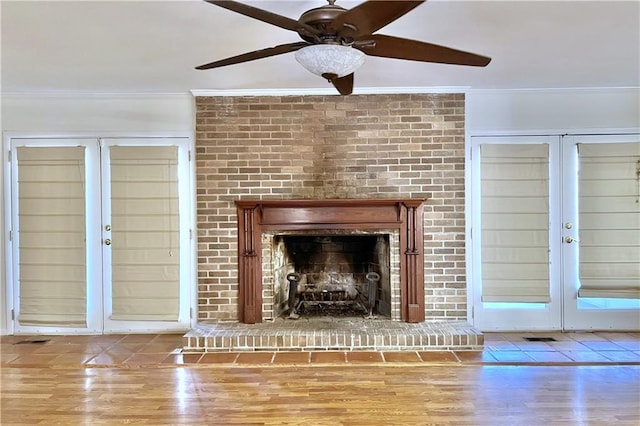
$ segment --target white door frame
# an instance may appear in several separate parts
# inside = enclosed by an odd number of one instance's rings
[[[560,266],[555,262],[550,262],[549,269],[550,295],[551,303],[483,303],[482,298],[481,228],[480,189],[480,147],[482,143],[499,144],[547,144],[549,148],[549,240],[550,260],[554,252],[558,252],[561,248],[558,242],[560,238],[558,227],[550,226],[560,220],[560,211],[559,204],[560,198],[559,185],[553,183],[560,181],[559,169],[560,159],[560,136],[504,136],[475,136],[471,138],[469,158],[471,166],[470,184],[466,188],[471,194],[467,210],[468,214],[467,246],[468,250],[468,266],[469,300],[472,321],[475,326],[484,331],[523,330],[555,330],[561,328],[562,308],[562,294],[560,286]]]
[[[90,165],[99,161],[99,144],[96,138],[22,138],[16,137],[10,139],[7,144],[10,151],[10,164],[5,192],[5,214],[8,222],[9,244],[6,249],[7,257],[7,292],[11,291],[11,297],[6,297],[9,304],[8,311],[12,313],[11,324],[12,332],[23,334],[33,334],[66,332],[71,334],[84,333],[99,333],[102,329],[102,314],[101,295],[94,293],[102,290],[88,283],[100,281],[101,261],[99,254],[95,249],[100,243],[99,227],[100,223],[99,194],[96,188],[100,188],[99,169]],[[15,200],[14,194],[18,194],[17,169],[17,159],[16,148],[21,147],[78,147],[85,146],[85,214],[86,260],[87,306],[86,327],[57,327],[20,325],[18,320],[20,295],[20,286],[13,280],[18,280],[13,271],[19,271],[19,246],[13,237],[13,228],[18,229],[18,206],[13,204]]]
[[[195,230],[195,162],[191,159],[194,148],[194,139],[192,134],[183,132],[155,134],[147,133],[124,135],[113,132],[79,133],[40,133],[4,132],[2,154],[4,169],[3,201],[5,241],[5,268],[4,275],[5,285],[3,299],[8,334],[97,334],[107,332],[182,332],[195,325],[196,287],[197,272]],[[88,286],[87,328],[47,327],[19,326],[15,320],[19,294],[14,282],[18,259],[17,246],[12,240],[12,230],[16,219],[13,213],[18,211],[12,207],[12,195],[16,189],[13,176],[16,157],[12,151],[12,145],[23,146],[77,146],[84,143],[96,144],[86,150],[86,174],[87,188],[91,187],[97,190],[101,185],[99,167],[89,167],[89,160],[94,159],[94,165],[100,164],[99,140],[112,139],[147,141],[162,139],[180,140],[180,155],[187,157],[186,170],[181,170],[179,183],[181,193],[188,195],[180,201],[181,216],[180,220],[181,228],[187,229],[187,244],[181,244],[181,300],[179,326],[171,326],[166,323],[160,323],[160,327],[150,327],[151,324],[133,324],[129,327],[105,329],[103,303],[104,293],[98,299],[91,293],[92,289]],[[88,258],[91,274],[88,279],[102,281],[101,262],[101,253],[102,239],[99,194],[90,193],[86,196],[96,197],[97,203],[87,203],[87,247],[97,247]]]
[[[189,139],[167,138],[102,138],[101,142],[102,198],[101,248],[105,266],[111,264],[111,248],[104,244],[104,240],[110,237],[110,233],[105,230],[105,225],[111,223],[110,176],[110,165],[109,148],[116,146],[176,146],[178,150],[178,177],[190,175],[189,169],[190,165],[189,156],[190,143]],[[190,290],[196,286],[189,285],[180,285],[180,297],[179,316],[177,322],[143,321],[120,321],[111,319],[112,309],[112,291],[111,268],[103,267],[104,332],[159,331],[184,330],[190,328],[190,321],[191,303]],[[189,196],[180,196],[179,201],[179,211],[186,214],[180,214],[180,283],[190,283],[190,272],[193,268],[188,267],[191,254],[190,245],[190,231],[191,221]],[[188,179],[178,179],[178,194],[190,194],[191,185]]]
[[[636,309],[612,308],[600,308],[586,304],[580,304],[577,295],[579,287],[579,241],[575,243],[563,243],[562,254],[564,293],[564,329],[569,330],[636,330],[640,329],[640,310]],[[577,148],[577,144],[600,143],[598,144],[629,142],[640,142],[640,134],[569,135],[563,138],[563,182],[562,187],[567,195],[562,199],[563,224],[569,223],[573,225],[571,230],[563,229],[563,238],[570,237],[577,239],[579,235],[578,186],[578,178],[579,164]]]
[[[577,189],[571,185],[576,185],[577,157],[571,154],[571,146],[578,142],[587,143],[591,141],[601,142],[609,136],[616,136],[609,141],[616,142],[637,140],[640,129],[604,129],[599,131],[590,131],[569,133],[561,131],[509,133],[501,132],[483,132],[476,135],[468,135],[466,151],[467,208],[466,219],[468,317],[471,324],[483,331],[564,330],[608,329],[625,330],[640,330],[640,314],[639,310],[579,309],[577,302],[577,288],[562,283],[577,282],[577,260],[575,247],[563,242],[565,234],[563,224],[567,221],[575,222],[577,201],[563,196],[562,191],[576,195]],[[479,189],[480,175],[480,154],[479,145],[482,140],[493,143],[503,140],[507,143],[516,139],[531,143],[542,138],[554,138],[559,142],[556,150],[550,149],[550,179],[558,185],[550,184],[550,249],[552,254],[550,267],[551,281],[551,298],[560,302],[557,306],[542,304],[523,304],[510,308],[500,308],[495,305],[485,310],[481,298],[481,268],[480,229],[476,229],[480,223],[480,193]],[[555,172],[553,163],[558,164]],[[569,201],[573,207],[569,208]]]

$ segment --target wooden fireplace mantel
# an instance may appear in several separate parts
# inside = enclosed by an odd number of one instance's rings
[[[401,320],[408,322],[421,322],[425,320],[424,291],[424,262],[423,241],[424,237],[422,199],[330,199],[328,200],[237,200],[238,226],[239,282],[239,321],[250,324],[262,321],[262,280],[261,235],[263,231],[358,229],[374,230],[379,229],[399,229],[400,260]]]

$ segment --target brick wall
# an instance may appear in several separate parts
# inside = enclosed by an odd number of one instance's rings
[[[371,198],[425,198],[425,307],[427,320],[466,320],[466,299],[464,197],[464,94],[399,94],[393,95],[227,97],[196,97],[196,157],[198,245],[198,319],[203,322],[237,321],[238,285],[235,200],[239,198],[286,199]]]

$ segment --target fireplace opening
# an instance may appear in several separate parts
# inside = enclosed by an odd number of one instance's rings
[[[376,234],[368,235],[352,234],[346,235],[318,233],[309,233],[304,235],[277,234],[273,236],[272,254],[274,287],[274,315],[292,319],[321,316],[350,317],[390,318],[392,308],[390,238],[390,234]]]

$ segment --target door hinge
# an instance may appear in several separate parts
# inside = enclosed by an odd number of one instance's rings
[[[12,239],[12,230],[9,230],[9,240],[11,243]]]
[[[194,308],[190,308],[189,313],[190,311],[190,319],[193,319],[194,314],[193,309]]]
[[[8,162],[11,162],[12,160],[12,152],[10,149],[8,152]]]
[[[189,239],[192,240],[193,240],[193,232],[191,228],[189,231]]]
[[[12,321],[15,320],[15,311],[13,308],[11,311],[11,319]]]
[[[471,308],[471,318],[474,319],[475,319],[475,308],[473,305]]]
[[[188,150],[188,161],[190,162],[192,158],[191,157],[191,150]]]

